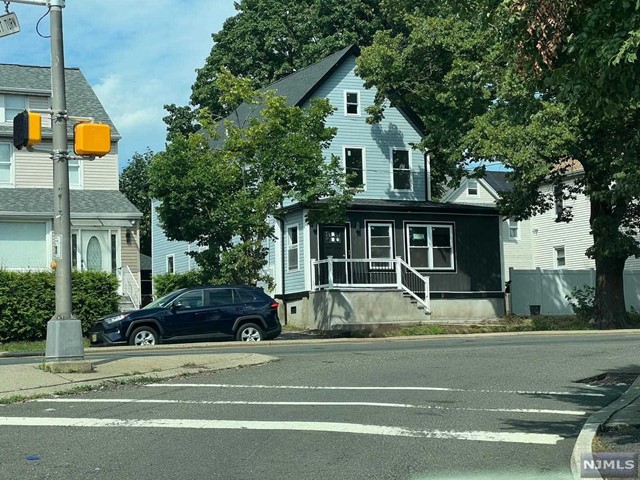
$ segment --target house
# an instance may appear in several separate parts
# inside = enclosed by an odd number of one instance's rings
[[[501,218],[500,236],[503,283],[509,280],[509,268],[522,269],[529,269],[534,268],[533,230],[530,219],[519,221],[513,218]],[[506,171],[487,171],[483,178],[473,178],[467,177],[463,178],[458,187],[447,191],[441,200],[446,203],[473,205],[495,206],[497,201],[503,193],[511,191],[512,187],[506,177]]]
[[[32,151],[15,149],[12,142],[13,117],[25,109],[46,111],[51,109],[51,68],[9,64],[0,64],[0,268],[19,271],[47,271],[51,269],[53,242],[53,164],[51,159],[52,141],[51,117],[43,113],[42,143],[35,146]],[[139,221],[142,215],[119,191],[118,160],[118,146],[119,134],[96,95],[79,69],[68,67],[65,71],[67,104],[69,116],[88,117],[111,126],[111,151],[108,155],[91,161],[75,158],[69,160],[72,265],[73,269],[103,271],[115,274],[120,280],[120,293],[126,294],[135,306],[140,304],[140,280]],[[73,122],[69,122],[69,141],[72,146]]]
[[[310,225],[305,221],[309,209],[299,204],[288,205],[273,221],[276,239],[270,242],[266,270],[275,280],[276,287],[272,294],[283,301],[283,321],[313,328],[334,329],[374,324],[493,318],[504,313],[500,253],[500,219],[494,206],[448,204],[432,201],[429,192],[429,158],[413,147],[422,140],[424,127],[418,117],[407,109],[388,106],[383,121],[373,126],[366,122],[366,107],[374,103],[375,89],[365,89],[363,80],[356,74],[357,47],[347,47],[266,87],[287,99],[289,104],[304,107],[314,98],[328,98],[336,110],[327,120],[327,126],[337,127],[337,133],[326,153],[341,157],[346,172],[355,173],[357,184],[364,186],[348,208],[346,223],[338,225]],[[153,211],[153,274],[185,271],[192,267],[184,253],[194,245],[177,242],[167,242]],[[251,109],[240,106],[238,117]]]
[[[580,192],[569,199],[563,199],[550,183],[540,188],[541,193],[555,197],[554,208],[519,222],[509,218],[502,218],[501,241],[503,256],[503,274],[505,281],[511,281],[511,312],[520,315],[535,313],[546,315],[564,315],[574,313],[566,297],[571,294],[574,288],[582,288],[586,285],[595,286],[595,261],[585,255],[586,250],[594,244],[589,222],[590,214],[589,198]],[[442,201],[470,205],[494,205],[500,195],[512,189],[505,172],[487,171],[483,178],[476,179],[465,177],[458,187],[447,192],[443,197]],[[639,283],[640,259],[630,256],[625,265],[625,297],[628,307],[638,308],[640,304]],[[564,175],[563,184],[570,185],[583,174],[582,166],[574,160]],[[573,217],[570,223],[555,221],[563,209],[570,209]]]

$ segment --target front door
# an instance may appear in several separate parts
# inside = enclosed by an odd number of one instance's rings
[[[320,235],[319,250],[320,259],[327,259],[330,255],[334,259],[347,259],[347,229],[343,226],[321,226],[319,231]],[[333,263],[333,284],[347,283],[347,266],[345,262]],[[328,270],[324,268],[320,272],[320,279],[322,284],[328,284]]]
[[[108,231],[92,230],[82,230],[81,235],[81,248],[80,261],[82,270],[112,272],[111,251],[110,239]]]

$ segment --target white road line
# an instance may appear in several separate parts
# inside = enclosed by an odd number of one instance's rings
[[[572,410],[526,409],[457,407],[447,407],[428,405],[370,402],[335,402],[301,401],[229,401],[225,400],[213,401],[199,401],[156,399],[90,399],[58,398],[50,399],[44,398],[34,400],[35,402],[48,403],[127,403],[172,404],[211,405],[253,405],[276,406],[342,406],[351,407],[355,406],[370,407],[397,408],[460,411],[495,412],[518,413],[530,413],[563,415],[582,416],[587,415],[585,411]]]
[[[148,387],[175,387],[182,388],[186,387],[207,388],[242,388],[265,389],[286,389],[309,390],[381,390],[404,391],[442,391],[461,392],[484,393],[518,394],[525,395],[541,395],[574,396],[603,397],[606,395],[600,393],[569,392],[557,391],[496,390],[482,389],[466,389],[442,387],[399,386],[395,387],[371,386],[319,386],[297,385],[248,385],[226,384],[198,384],[182,383],[178,384],[172,383],[154,383],[145,385]]]
[[[515,432],[421,430],[411,430],[400,427],[345,423],[323,422],[267,421],[202,420],[198,419],[115,419],[93,418],[58,418],[36,417],[0,417],[0,426],[37,427],[91,427],[126,428],[166,428],[189,429],[227,429],[260,430],[305,431],[337,433],[345,433],[433,439],[452,439],[478,441],[554,445],[564,438],[554,434],[547,434]]]

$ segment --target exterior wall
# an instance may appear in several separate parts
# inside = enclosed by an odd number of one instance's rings
[[[532,307],[539,307],[539,315],[572,315],[573,311],[565,297],[570,294],[574,288],[595,287],[595,269],[572,270],[556,269],[551,270],[538,269],[534,270],[511,270],[512,281],[511,288],[511,306],[513,314],[526,316],[532,313]],[[635,308],[640,311],[640,270],[626,270],[624,274],[624,293],[627,309]]]
[[[112,143],[112,153],[91,161],[85,160],[81,160],[82,164],[81,169],[83,176],[83,186],[85,190],[119,190],[118,155],[113,153],[116,145]]]
[[[493,319],[504,314],[504,303],[502,299],[445,299],[432,301],[432,314],[428,315],[414,305],[398,291],[354,291],[325,290],[310,292],[309,296],[286,302],[288,324],[320,330],[353,329],[376,325],[418,324],[436,321],[440,323],[444,322],[465,323]],[[381,303],[385,308],[380,308]]]
[[[503,278],[506,282],[509,278],[509,268],[522,269],[529,269],[534,267],[534,248],[532,227],[530,219],[525,220],[518,222],[519,230],[519,237],[516,239],[510,239],[509,233],[509,224],[504,217],[501,222],[501,233],[503,253]]]
[[[327,125],[338,129],[336,135],[327,151],[327,155],[335,155],[343,160],[343,147],[364,147],[365,178],[366,190],[358,194],[355,198],[366,198],[408,200],[425,200],[426,180],[425,164],[423,154],[415,150],[411,150],[410,144],[420,143],[421,136],[410,122],[396,108],[388,108],[385,112],[385,117],[379,125],[367,125],[365,107],[373,105],[376,88],[365,89],[363,81],[355,73],[355,57],[349,57],[336,70],[318,89],[313,96],[317,98],[327,98],[337,110],[327,119]],[[413,191],[392,191],[392,172],[391,147],[406,149],[410,150]],[[345,116],[345,91],[358,91],[360,100],[360,116]]]
[[[474,215],[468,214],[434,213],[372,212],[348,212],[349,223],[347,245],[351,258],[368,258],[366,227],[367,222],[392,222],[394,226],[394,256],[399,256],[407,262],[405,231],[405,223],[421,223],[453,225],[454,241],[454,261],[455,267],[454,271],[431,270],[419,271],[425,276],[430,277],[431,292],[499,292],[503,290],[499,234],[499,219],[497,215]],[[311,229],[311,258],[319,259],[318,235]]]
[[[151,230],[153,251],[152,258],[152,275],[157,275],[167,273],[166,264],[168,255],[174,255],[174,269],[175,273],[183,273],[197,268],[196,262],[186,253],[195,247],[187,242],[169,241],[159,223],[156,210],[157,202],[152,202],[151,216],[152,226]]]
[[[140,243],[139,231],[137,228],[133,229],[122,228],[120,231],[121,267],[128,266],[140,285],[140,252],[139,241]],[[127,239],[127,231],[130,231],[129,239]]]

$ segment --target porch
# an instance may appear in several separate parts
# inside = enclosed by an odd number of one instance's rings
[[[402,291],[404,295],[409,297],[427,314],[431,314],[430,289],[429,277],[424,276],[409,265],[400,257],[385,259],[356,259],[334,258],[330,255],[326,259],[318,260],[312,259],[312,280],[311,291],[330,290],[393,290]]]

